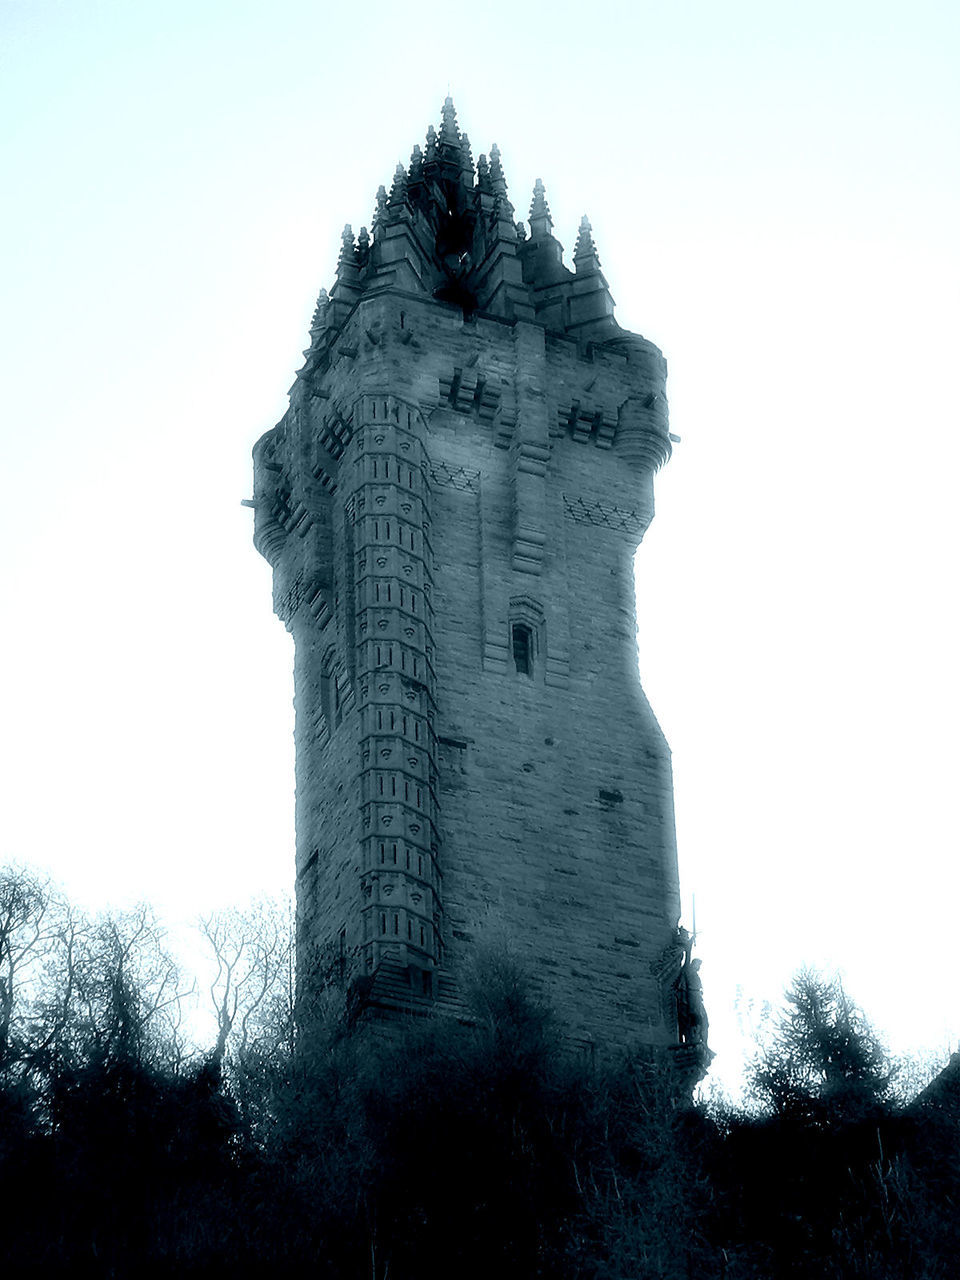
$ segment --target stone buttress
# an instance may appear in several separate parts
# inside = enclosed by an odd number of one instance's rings
[[[347,982],[378,1010],[461,1012],[464,987],[478,946],[507,946],[550,1001],[575,1041],[622,1047],[677,1044],[676,1004],[663,980],[663,956],[676,943],[679,903],[669,750],[639,685],[632,557],[653,514],[653,474],[669,458],[664,359],[652,344],[619,328],[588,220],[583,218],[568,270],[539,179],[526,228],[515,220],[497,147],[475,163],[448,98],[440,127],[379,192],[370,232],[345,227],[335,285],[319,298],[308,349],[283,419],[255,446],[255,542],[274,569],[274,608],[295,638],[297,877],[299,982],[304,1003],[331,980]]]

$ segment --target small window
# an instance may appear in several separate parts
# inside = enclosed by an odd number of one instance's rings
[[[520,623],[515,623],[512,628],[512,639],[513,655],[516,671],[521,674],[529,676],[533,675],[533,635],[530,627]]]

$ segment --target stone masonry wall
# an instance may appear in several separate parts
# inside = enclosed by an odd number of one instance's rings
[[[372,998],[386,1005],[427,1000],[454,1008],[473,943],[507,937],[577,1039],[615,1045],[676,1042],[653,971],[675,935],[679,909],[669,750],[640,687],[636,657],[632,555],[653,513],[652,484],[665,365],[655,348],[636,337],[592,349],[528,323],[466,318],[458,307],[395,292],[365,296],[344,323],[320,387],[295,384],[287,419],[257,445],[257,541],[275,568],[275,603],[296,639],[298,914],[303,965],[319,965],[318,952],[373,982]],[[529,638],[531,672],[517,670],[513,627]],[[408,468],[408,484],[371,472],[374,458]],[[421,597],[418,615],[409,606],[413,587]]]

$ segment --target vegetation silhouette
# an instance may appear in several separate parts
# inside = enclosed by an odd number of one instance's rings
[[[265,912],[210,917],[203,926],[216,971],[206,995],[216,1039],[206,1054],[191,1049],[181,1027],[193,991],[166,952],[162,931],[148,910],[88,920],[48,885],[19,870],[0,871],[0,1205],[5,1219],[0,1252],[9,1275],[134,1277],[323,1276],[376,1280],[503,1276],[623,1280],[754,1280],[800,1276],[933,1280],[953,1275],[958,1249],[960,1058],[917,1098],[905,1099],[881,1043],[839,985],[807,970],[797,976],[752,1065],[747,1105],[694,1105],[663,1056],[594,1063],[575,1058],[526,975],[501,945],[478,955],[466,1018],[372,1025],[333,981],[309,1012],[294,1007],[292,946],[283,922]]]

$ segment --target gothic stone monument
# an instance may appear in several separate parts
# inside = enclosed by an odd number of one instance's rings
[[[663,958],[676,951],[679,901],[669,749],[641,689],[637,668],[633,558],[653,513],[653,474],[670,455],[663,356],[652,343],[619,327],[587,219],[582,219],[570,269],[563,264],[543,186],[537,180],[527,230],[516,220],[496,145],[475,164],[448,97],[440,127],[378,193],[371,231],[344,229],[335,285],[321,295],[285,417],[255,445],[255,544],[273,567],[275,610],[295,639],[297,894],[301,993],[337,974],[378,1010],[458,1009],[472,949],[484,938],[506,939],[577,1040],[618,1047],[678,1044],[675,975]]]

